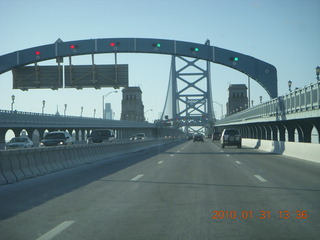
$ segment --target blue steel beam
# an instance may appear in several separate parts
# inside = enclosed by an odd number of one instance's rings
[[[15,68],[27,65],[33,63],[62,57],[91,54],[104,53],[140,53],[163,54],[188,57],[200,59],[223,65],[229,67],[245,74],[259,83],[268,93],[273,98],[278,96],[277,85],[277,71],[275,67],[270,64],[250,56],[241,53],[204,44],[180,41],[161,39],[133,38],[104,38],[102,39],[96,39],[69,41],[67,42],[58,41],[52,44],[45,45],[22,50],[0,56],[0,74],[11,70]]]

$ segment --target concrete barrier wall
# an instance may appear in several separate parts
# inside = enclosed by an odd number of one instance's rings
[[[269,152],[271,152],[281,154],[287,156],[298,158],[306,160],[320,163],[320,144],[307,143],[293,142],[287,142],[279,141],[265,140],[253,139],[243,138],[242,141],[242,145],[245,146],[254,148]]]
[[[138,141],[119,143],[93,144],[85,144],[69,146],[51,147],[46,147],[30,149],[0,151],[0,185],[14,182],[29,178],[54,172],[78,166],[80,165],[93,163],[98,161],[107,160],[115,156],[139,151],[177,141],[177,139],[151,139],[153,140]]]

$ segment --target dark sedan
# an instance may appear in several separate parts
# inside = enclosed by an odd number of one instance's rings
[[[194,134],[193,141],[193,142],[197,141],[201,141],[204,142],[204,138],[203,135],[199,134],[195,135]]]

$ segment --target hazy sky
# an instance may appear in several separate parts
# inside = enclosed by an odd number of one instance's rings
[[[293,88],[306,86],[316,81],[315,69],[320,63],[320,0],[229,0],[225,1],[211,0],[92,0],[88,1],[60,0],[49,1],[45,0],[0,0],[0,55],[32,47],[53,43],[59,38],[66,41],[101,38],[125,37],[132,38],[157,38],[202,43],[209,39],[212,45],[249,55],[274,65],[278,72],[278,90],[280,96],[288,92],[288,80],[293,81]],[[83,115],[92,117],[95,108],[97,117],[102,117],[102,96],[115,90],[111,88],[75,90],[71,89],[49,90],[34,90],[24,91],[12,89],[12,73],[8,72],[0,75],[0,109],[11,110],[11,95],[15,95],[14,109],[20,111],[41,112],[43,99],[46,101],[45,112],[54,114],[58,107],[61,114],[64,109],[64,104],[68,104],[67,115],[80,115],[81,105],[84,109]],[[146,118],[150,121],[157,119],[164,105],[169,76],[171,56],[159,55],[130,53],[132,54],[118,54],[118,64],[129,64],[129,86],[140,86],[143,92],[143,102],[146,110],[153,109],[146,114]],[[224,114],[227,100],[228,84],[247,83],[247,76],[229,68],[216,64],[211,64],[213,96],[213,100],[223,104]],[[106,98],[106,102],[110,102],[115,113],[115,118],[119,119],[121,111],[121,89],[116,93],[112,93]],[[257,104],[261,95],[264,101],[270,99],[264,89],[253,80],[251,80],[251,97]],[[114,54],[100,54],[95,60],[95,64],[114,64]],[[73,57],[73,64],[91,64],[91,56]],[[214,103],[214,109],[218,118],[221,114],[220,106]],[[41,62],[40,65],[53,65],[54,61]]]

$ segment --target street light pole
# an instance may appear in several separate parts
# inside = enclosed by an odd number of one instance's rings
[[[42,102],[42,114],[44,114],[45,103],[46,103],[44,99]]]
[[[144,118],[146,119],[145,115],[146,117],[146,113],[150,112],[148,111],[153,111],[153,109],[148,109],[148,110],[144,112]]]
[[[291,85],[292,87],[292,81],[290,79],[288,82],[289,91],[292,92]]]
[[[81,106],[81,118],[82,116],[83,110],[83,106]]]
[[[11,97],[12,101],[11,106],[11,111],[13,111],[13,107],[15,98],[15,95],[12,95]]]
[[[320,79],[319,77],[320,73],[320,67],[318,66],[316,67],[316,71],[317,81],[319,81]]]
[[[105,119],[105,105],[104,107],[105,101],[105,97],[106,97],[112,93],[116,93],[119,91],[112,91],[102,96],[102,106],[103,104],[102,108],[103,112],[102,110],[103,115],[103,119]]]
[[[219,105],[221,109],[221,120],[223,117],[223,105],[221,103],[214,101],[212,102],[215,103]]]
[[[64,104],[64,108],[65,106],[64,111],[64,116],[66,116],[67,104]]]

